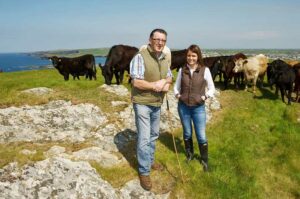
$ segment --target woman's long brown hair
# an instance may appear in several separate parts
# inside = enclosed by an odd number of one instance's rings
[[[197,54],[198,58],[197,62],[200,67],[204,66],[203,58],[202,55],[200,47],[198,45],[192,44],[194,45],[190,45],[187,50]]]

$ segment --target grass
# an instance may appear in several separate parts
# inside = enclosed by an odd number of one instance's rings
[[[210,173],[204,173],[198,161],[194,159],[190,164],[185,163],[184,149],[181,129],[175,129],[171,131],[175,137],[179,158],[183,172],[183,183],[174,150],[171,132],[161,135],[157,144],[156,160],[164,165],[166,169],[162,172],[152,172],[151,177],[153,181],[153,190],[156,194],[171,191],[170,198],[300,198],[300,120],[300,104],[293,103],[289,107],[273,94],[275,92],[266,87],[258,90],[257,97],[253,97],[252,93],[241,90],[236,91],[231,88],[221,92],[220,100],[222,109],[213,113],[213,120],[207,126],[207,135],[209,142],[209,155]],[[99,72],[97,81],[81,80],[70,80],[65,82],[56,70],[46,70],[6,73],[0,73],[0,107],[43,104],[52,100],[61,99],[69,100],[73,103],[82,103],[87,102],[95,104],[106,112],[121,111],[109,105],[112,100],[131,100],[112,95],[100,88],[104,81]],[[0,168],[12,161],[17,161],[22,165],[44,159],[43,152],[48,150],[53,145],[65,146],[68,151],[75,151],[90,145],[90,142],[74,144],[64,143],[12,143],[0,144]],[[135,144],[131,142],[127,149],[123,152],[130,163],[107,169],[94,162],[90,162],[103,178],[108,181],[115,187],[122,187],[127,181],[137,178],[135,151]],[[41,98],[28,95],[20,94],[21,90],[42,86],[54,89],[54,93]],[[34,149],[38,152],[34,155],[26,156],[19,152],[24,149]],[[195,153],[199,155],[197,144],[194,138]],[[129,89],[129,84],[123,84]]]

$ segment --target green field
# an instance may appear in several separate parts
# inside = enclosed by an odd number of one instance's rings
[[[280,98],[275,96],[273,91],[266,87],[259,89],[254,99],[252,93],[241,90],[235,91],[231,86],[227,91],[221,91],[220,100],[222,109],[214,112],[212,122],[207,125],[207,135],[209,142],[209,154],[210,172],[204,173],[198,161],[194,159],[190,164],[186,164],[181,129],[174,130],[180,162],[183,169],[183,183],[181,179],[176,157],[174,152],[171,134],[161,134],[157,147],[156,159],[167,168],[164,172],[153,172],[151,176],[154,184],[158,184],[153,191],[158,193],[162,193],[171,190],[170,198],[250,198],[300,198],[300,104],[292,103],[291,107],[283,103]],[[104,112],[119,111],[109,106],[112,100],[125,100],[104,92],[99,92],[99,88],[104,82],[100,71],[97,72],[97,81],[81,80],[75,80],[64,81],[62,76],[54,69],[35,71],[0,73],[0,107],[42,104],[58,99],[70,100],[74,103],[88,102],[98,105]],[[43,153],[55,144],[64,146],[71,151],[75,151],[90,145],[89,141],[77,144],[61,143],[14,143],[0,144],[0,168],[13,161],[17,161],[22,165],[44,159]],[[95,162],[90,163],[100,173],[102,177],[116,187],[120,187],[129,180],[137,177],[136,170],[131,165],[107,169],[101,167]],[[21,94],[20,91],[35,87],[46,87],[55,89],[55,94],[42,97],[37,97]],[[26,157],[18,152],[24,148],[29,149],[35,148],[38,154]],[[132,160],[133,165],[136,165],[136,161]],[[197,154],[199,154],[198,148],[195,148]],[[198,144],[194,140],[194,147]],[[129,84],[124,85],[130,89]],[[129,150],[129,154],[133,152]]]

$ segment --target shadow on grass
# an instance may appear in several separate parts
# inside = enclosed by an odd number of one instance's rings
[[[176,148],[178,153],[184,153],[185,150],[184,149],[183,145],[182,140],[177,137],[174,135],[174,141],[173,140],[173,138],[172,133],[175,133],[173,132],[168,132],[160,134],[160,138],[159,139],[163,145],[164,145],[171,151],[175,153],[176,152],[175,150],[174,143],[175,140],[175,142]]]
[[[125,158],[133,169],[135,169],[138,173],[137,167],[136,148],[136,132],[130,129],[125,129],[125,130],[120,132],[116,134],[114,138],[114,142],[116,145],[119,151]]]
[[[267,99],[274,100],[278,99],[278,96],[265,86],[258,88],[261,92],[263,94],[260,96],[254,96],[255,99]]]

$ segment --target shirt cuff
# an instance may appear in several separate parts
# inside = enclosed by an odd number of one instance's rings
[[[144,77],[145,76],[139,75],[131,75],[130,77],[133,79],[142,79],[143,81]]]

